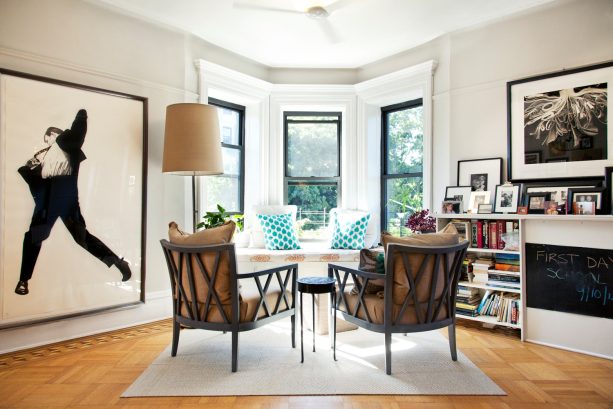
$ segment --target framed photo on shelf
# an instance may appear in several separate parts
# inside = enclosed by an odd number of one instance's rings
[[[545,212],[543,212],[547,215],[556,215],[560,214],[561,210],[558,203],[554,201],[546,201],[545,204]],[[566,212],[564,211],[565,212],[561,214],[563,214]]]
[[[444,214],[458,214],[462,213],[462,202],[460,201],[450,200],[446,200],[442,202],[441,213]]]
[[[493,208],[492,204],[479,204],[477,213],[480,214],[491,214],[493,209]]]
[[[515,185],[506,184],[504,185],[496,185],[494,204],[494,212],[499,213],[516,213],[520,201],[521,187],[520,183]]]
[[[604,201],[605,205],[605,209],[604,209],[607,214],[613,214],[613,167],[605,167],[605,179],[604,183],[606,196],[606,200]]]
[[[492,191],[497,185],[502,183],[502,158],[488,158],[484,159],[463,160],[458,161],[457,178],[457,186],[471,186],[471,191]]]
[[[568,202],[567,206],[569,209],[573,209],[573,214],[575,208],[574,204],[578,202],[582,203],[589,202],[594,203],[594,213],[580,213],[583,214],[602,214],[603,208],[603,195],[605,188],[601,187],[596,187],[594,188],[569,188],[568,193]],[[583,208],[587,209],[592,207],[584,204]]]
[[[568,189],[571,188],[594,188],[601,185],[603,179],[599,178],[590,178],[588,179],[562,180],[541,180],[533,182],[532,181],[523,183],[523,192],[522,196],[526,197],[528,193],[533,193],[546,192],[551,193],[551,200],[556,202],[560,205],[567,203]],[[572,209],[569,209],[568,213],[572,213]]]
[[[462,202],[462,208],[464,213],[469,207],[470,196],[471,190],[471,186],[447,186],[445,193],[445,200],[454,200]]]
[[[608,85],[613,83],[613,62],[609,62],[544,74],[507,82],[508,161],[508,180],[520,180],[591,177],[601,174],[603,166],[613,166],[613,137],[610,127],[610,111],[607,107],[608,97]]]
[[[573,202],[572,205],[572,213],[576,215],[594,215],[596,210],[595,207],[595,202]]]
[[[546,208],[544,203],[551,200],[551,193],[529,193],[526,200],[529,214],[544,214]]]
[[[471,194],[469,204],[469,208],[471,211],[471,213],[477,213],[479,208],[479,204],[490,204],[491,200],[491,191],[472,191]]]

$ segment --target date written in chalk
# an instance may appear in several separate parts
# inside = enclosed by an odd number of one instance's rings
[[[594,287],[586,286],[588,287],[583,287],[577,290],[580,295],[580,301],[583,302],[596,301],[601,302],[603,306],[606,306],[608,302],[613,302],[613,294],[609,290],[607,285],[599,289]]]

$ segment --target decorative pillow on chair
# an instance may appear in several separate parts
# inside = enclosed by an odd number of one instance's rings
[[[300,244],[294,228],[293,219],[291,214],[280,214],[274,215],[258,214],[257,216],[263,229],[266,249],[271,250],[282,250],[301,249]]]
[[[361,249],[365,247],[364,239],[367,226],[370,219],[370,213],[364,215],[356,218],[354,215],[348,214],[337,214],[333,222],[334,222],[330,248],[334,249]]]

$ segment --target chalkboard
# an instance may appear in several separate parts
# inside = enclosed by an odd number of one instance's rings
[[[585,315],[613,319],[613,250],[526,243],[526,290],[528,307],[580,314]]]

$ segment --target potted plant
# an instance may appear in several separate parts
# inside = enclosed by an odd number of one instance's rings
[[[205,228],[206,229],[219,226],[230,220],[235,222],[237,229],[236,235],[234,236],[234,240],[238,247],[244,247],[248,245],[249,237],[244,230],[244,215],[240,214],[229,214],[221,205],[217,204],[218,212],[206,212],[201,222],[196,225],[197,229]]]
[[[423,210],[414,212],[407,220],[406,225],[412,232],[416,234],[427,233],[431,233],[436,231],[436,225],[435,218],[429,214],[428,208]]]

